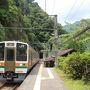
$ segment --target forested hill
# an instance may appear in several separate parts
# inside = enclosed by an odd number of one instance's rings
[[[0,0],[0,41],[5,40],[18,40],[27,42],[33,46],[33,45],[39,48],[39,47],[40,42],[47,42],[49,38],[50,38],[52,33],[50,32],[43,32],[43,29],[51,29],[55,28],[52,26],[54,26],[54,22],[53,18],[50,18],[39,6],[34,0]],[[59,23],[58,25],[58,29],[60,34],[65,32],[62,29],[62,27]],[[26,29],[29,28],[31,29]]]

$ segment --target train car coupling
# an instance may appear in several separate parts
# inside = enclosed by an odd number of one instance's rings
[[[14,78],[18,78],[18,74],[15,73],[10,71],[7,71],[4,75],[3,73],[3,77],[7,79],[8,80],[12,80]]]

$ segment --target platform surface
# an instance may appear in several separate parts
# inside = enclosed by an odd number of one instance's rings
[[[54,68],[48,68],[44,67],[42,63],[38,63],[40,64],[37,64],[33,70],[31,72],[20,86],[18,89],[19,90],[67,90],[64,84],[64,83],[53,69]]]

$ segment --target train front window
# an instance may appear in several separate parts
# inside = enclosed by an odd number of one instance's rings
[[[12,49],[7,48],[7,61],[13,61],[14,59],[14,50]]]
[[[0,43],[0,61],[4,60],[4,45],[5,47],[4,43]]]
[[[17,43],[17,47],[16,56],[16,60],[19,61],[27,61],[27,45],[19,43]]]

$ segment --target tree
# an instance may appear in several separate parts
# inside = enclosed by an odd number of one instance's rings
[[[4,6],[4,3],[3,2],[5,1],[6,4],[5,4],[5,8],[1,7],[0,8],[0,23],[1,23],[3,27],[8,27],[6,28],[5,29],[6,39],[9,40],[17,40],[24,41],[30,43],[33,47],[33,45],[35,42],[39,44],[40,45],[40,42],[46,42],[51,38],[52,34],[52,32],[44,32],[44,30],[52,30],[54,27],[54,20],[51,18],[39,7],[38,3],[34,2],[34,0],[7,0],[1,0],[0,5],[3,6]],[[58,23],[58,27],[60,34],[62,33],[61,28],[62,30],[61,24],[60,27]],[[29,29],[22,29],[24,28],[31,28]],[[36,47],[40,49],[40,47],[39,48],[37,44]],[[10,28],[10,27],[14,27],[15,28]],[[8,5],[8,8],[6,8],[7,7]]]
[[[2,25],[1,23],[0,26],[0,41],[5,40],[5,30],[3,26]]]

